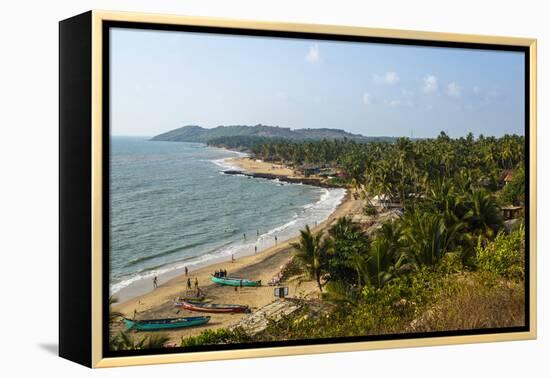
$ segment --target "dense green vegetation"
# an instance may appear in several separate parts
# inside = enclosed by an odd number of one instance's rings
[[[345,171],[345,183],[366,202],[364,213],[376,220],[378,212],[391,202],[399,207],[397,220],[383,222],[375,232],[366,232],[346,218],[339,219],[328,231],[314,234],[307,226],[301,233],[299,242],[295,243],[294,271],[316,281],[320,295],[320,305],[303,307],[300,311],[270,324],[266,330],[252,337],[252,341],[311,338],[517,326],[524,324],[524,298],[525,232],[521,220],[513,231],[506,231],[499,205],[523,204],[525,193],[524,154],[524,138],[519,136],[466,138],[452,139],[442,133],[436,139],[412,141],[402,137],[394,143],[360,143],[350,140],[327,140],[298,143],[280,142],[260,144],[252,148],[255,158],[297,166],[303,164],[317,164]],[[209,335],[208,343],[231,342],[225,332],[222,336]],[[513,179],[505,185],[504,174],[512,174]],[[376,206],[372,205],[374,197],[384,200]],[[237,340],[244,341],[240,332]]]
[[[376,139],[380,139],[384,140],[384,138],[368,138],[339,129],[320,128],[314,129],[293,129],[275,126],[270,126],[258,124],[254,126],[239,125],[225,126],[220,126],[209,129],[194,125],[185,126],[153,137],[152,140],[161,141],[197,142],[206,143],[216,138],[223,144],[224,138],[245,137],[269,138],[282,139],[289,141],[317,140],[326,139],[341,139],[345,138],[363,141],[368,141]],[[254,142],[254,139],[249,138],[240,140],[244,142]],[[238,140],[234,138],[234,142]]]
[[[259,151],[264,148],[271,145],[279,145],[294,144],[299,145],[309,141],[332,140],[353,140],[359,143],[381,142],[386,143],[393,143],[398,138],[386,137],[356,137],[349,139],[347,135],[343,137],[334,135],[329,138],[316,138],[315,134],[302,138],[299,136],[291,138],[285,137],[273,137],[250,135],[242,135],[215,137],[208,140],[206,143],[211,146],[250,152],[251,151]],[[300,148],[298,145],[296,148]]]
[[[305,164],[327,165],[341,169],[349,176],[349,184],[362,189],[363,194],[380,195],[391,200],[399,200],[404,204],[415,201],[418,197],[429,195],[432,190],[450,190],[456,192],[465,192],[472,188],[483,188],[494,193],[503,186],[502,174],[504,170],[522,169],[524,159],[524,137],[509,134],[500,138],[480,136],[477,140],[472,134],[462,138],[452,139],[442,132],[436,139],[412,140],[400,137],[393,143],[383,142],[361,143],[350,139],[336,140],[308,141],[303,143],[281,142],[259,144],[252,148],[254,157],[268,161],[285,163],[294,166]],[[513,186],[518,190],[510,194],[517,202],[521,201],[524,188],[523,178],[516,176],[517,184]]]
[[[223,328],[222,329],[212,330],[207,330],[203,331],[200,335],[193,337],[183,338],[180,345],[181,347],[192,346],[214,344],[243,343],[253,341],[253,338],[240,329],[230,330]]]
[[[213,138],[208,140],[207,144],[210,146],[219,147],[234,150],[244,151],[248,151],[259,146],[272,143],[290,143],[290,140],[282,138],[275,137],[253,136],[227,136],[225,137],[219,137]],[[292,143],[296,143],[293,140]]]

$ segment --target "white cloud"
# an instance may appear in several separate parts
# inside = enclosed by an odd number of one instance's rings
[[[400,79],[397,73],[391,71],[386,73],[382,75],[373,74],[373,81],[377,84],[393,85],[398,83]]]
[[[462,93],[462,87],[457,84],[458,83],[452,82],[448,84],[447,88],[446,93],[448,96],[457,98],[461,97]]]
[[[397,99],[391,99],[393,100],[388,100],[385,102],[387,106],[394,107],[400,106],[402,104],[401,100]]]
[[[372,97],[369,93],[365,92],[362,97],[363,103],[366,105],[371,105],[373,100],[372,101]]]
[[[314,63],[318,62],[320,59],[320,52],[318,44],[313,44],[315,45],[310,46],[308,52],[305,57],[305,60],[309,62]]]
[[[423,80],[423,85],[422,90],[426,93],[433,93],[437,91],[438,89],[438,80],[436,76],[432,75],[427,75]]]

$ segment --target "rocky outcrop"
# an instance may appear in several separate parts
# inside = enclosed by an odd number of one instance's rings
[[[334,185],[327,182],[321,179],[315,178],[311,178],[291,177],[283,175],[278,175],[266,173],[252,173],[243,171],[233,170],[227,170],[222,172],[227,175],[241,175],[254,178],[259,178],[271,180],[278,180],[279,182],[283,182],[297,184],[301,184],[315,186],[325,188],[339,188],[339,186]]]

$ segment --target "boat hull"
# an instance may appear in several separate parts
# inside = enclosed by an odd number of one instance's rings
[[[212,276],[211,278],[212,282],[223,285],[232,286],[255,287],[261,286],[261,280],[255,281],[244,279],[233,278],[229,278],[225,277],[223,278]]]
[[[124,319],[124,322],[128,330],[132,329],[140,331],[151,331],[169,329],[173,329],[191,327],[202,325],[208,323],[210,320],[210,316],[203,316],[199,317],[173,318],[164,319],[148,320],[142,320],[140,321],[136,320]]]
[[[185,301],[176,302],[176,306],[181,307],[187,310],[198,312],[215,313],[246,313],[250,311],[247,305],[237,305],[215,304],[207,304],[197,303]]]

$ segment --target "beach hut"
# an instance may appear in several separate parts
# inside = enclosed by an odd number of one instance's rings
[[[503,214],[503,217],[508,220],[513,219],[519,218],[524,207],[520,206],[507,206],[505,207],[501,207],[501,210]]]
[[[506,170],[502,172],[501,178],[504,182],[505,186],[506,185],[513,181],[514,175],[514,174],[513,170]]]
[[[306,164],[296,168],[295,172],[306,177],[310,176],[311,175],[316,174],[320,172],[320,167],[314,165]]]

